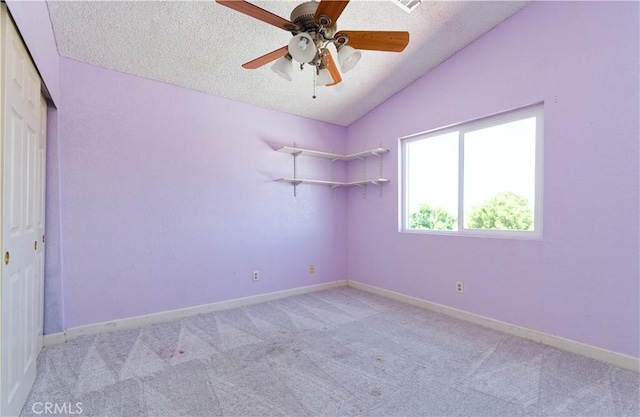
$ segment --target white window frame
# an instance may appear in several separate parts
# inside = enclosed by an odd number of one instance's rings
[[[544,104],[540,103],[535,105],[505,112],[475,120],[456,124],[404,137],[399,139],[400,157],[399,163],[401,184],[399,200],[399,231],[408,233],[447,235],[523,239],[541,239],[543,235],[543,157],[544,127]],[[470,132],[524,119],[530,117],[536,117],[535,174],[534,230],[529,231],[511,230],[477,229],[464,228],[464,134]],[[458,132],[458,216],[457,230],[446,230],[412,229],[408,227],[408,196],[407,183],[408,179],[407,144],[413,142],[427,139],[431,137],[443,135],[452,132]]]

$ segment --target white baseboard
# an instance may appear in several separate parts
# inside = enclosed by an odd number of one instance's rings
[[[44,347],[62,344],[66,342],[66,336],[65,332],[58,332],[60,333],[55,333],[44,335],[43,341],[43,345]]]
[[[81,336],[132,328],[180,319],[186,317],[245,306],[279,299],[348,285],[346,279],[327,283],[256,295],[208,304],[184,308],[146,315],[132,317],[70,328],[63,332],[44,335],[44,346],[58,345]]]
[[[450,316],[499,331],[520,337],[627,369],[640,373],[640,358],[627,355],[553,335],[468,312],[392,291],[351,280],[341,280],[332,282],[229,300],[225,301],[151,314],[98,323],[70,328],[63,332],[44,335],[44,346],[57,345],[84,335],[90,335],[117,330],[126,329],[175,320],[186,317],[276,300],[281,298],[334,288],[347,285],[352,287]]]
[[[597,360],[640,373],[640,358],[627,355],[564,338],[501,321],[421,299],[355,281],[349,279],[348,286],[413,305],[450,316],[499,331],[520,337]]]

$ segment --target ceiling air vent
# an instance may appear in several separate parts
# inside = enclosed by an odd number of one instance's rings
[[[422,0],[392,0],[393,3],[396,4],[404,10],[409,13],[413,11],[419,4],[421,4]]]

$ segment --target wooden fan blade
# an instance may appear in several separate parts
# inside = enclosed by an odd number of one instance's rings
[[[329,71],[333,79],[333,83],[326,84],[326,86],[332,86],[337,84],[341,82],[342,81],[342,77],[330,52],[328,50],[327,52],[327,68]]]
[[[301,30],[298,26],[291,22],[279,16],[243,0],[216,0],[217,3],[262,21],[288,31]]]
[[[342,12],[349,2],[349,0],[322,0],[318,6],[314,17],[316,22],[321,15],[325,15],[331,19],[331,26],[335,25],[338,18]]]
[[[340,31],[334,36],[345,35],[349,38],[347,44],[356,49],[383,51],[398,52],[403,51],[409,42],[409,33],[404,31]]]
[[[248,69],[256,69],[284,56],[288,53],[288,46],[283,47],[278,49],[246,63],[242,65],[243,68]]]

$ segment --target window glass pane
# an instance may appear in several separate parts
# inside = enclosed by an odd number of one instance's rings
[[[464,227],[474,229],[525,230],[534,230],[535,174],[536,117],[524,119],[469,132],[464,134]]]
[[[457,230],[458,194],[458,132],[453,132],[406,143],[407,181],[406,185],[407,229]]]

